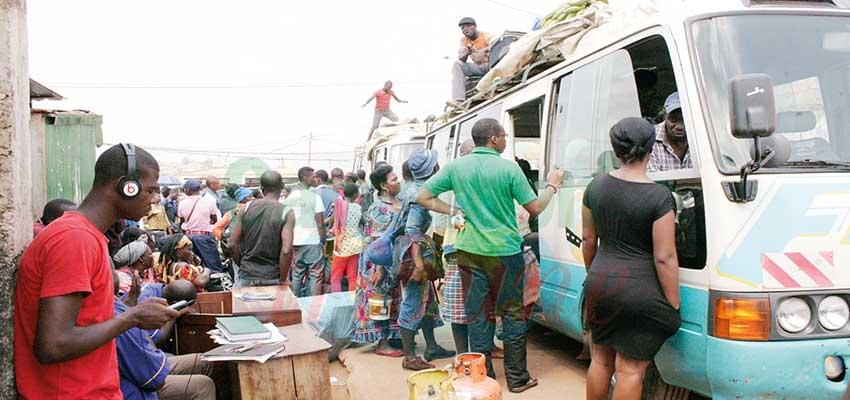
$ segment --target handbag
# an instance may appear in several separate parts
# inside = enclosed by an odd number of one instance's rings
[[[528,306],[536,303],[540,297],[540,291],[541,281],[539,264],[535,255],[529,247],[523,253],[525,264],[524,282],[523,301],[523,306]]]
[[[371,242],[364,251],[363,254],[367,261],[375,265],[388,266],[393,265],[394,243],[396,238],[401,235],[404,229],[404,224],[409,213],[409,206],[405,205],[393,218],[389,226],[380,237]]]

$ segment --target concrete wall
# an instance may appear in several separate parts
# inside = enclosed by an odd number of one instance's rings
[[[32,179],[31,196],[31,209],[33,221],[40,218],[44,207],[48,200],[47,181],[47,173],[45,151],[45,112],[33,112],[30,117],[31,161],[31,175]]]
[[[26,4],[24,0],[0,0],[0,187],[7,188],[0,191],[0,398],[15,398],[13,360],[12,302],[18,259],[25,246],[31,239],[31,204],[29,187],[31,179],[30,173],[29,88],[26,13]]]

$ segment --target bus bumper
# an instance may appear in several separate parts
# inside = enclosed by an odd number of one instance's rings
[[[763,342],[733,341],[709,337],[707,349],[707,365],[712,397],[716,399],[840,399],[848,385],[848,372],[839,383],[831,381],[826,377],[824,362],[827,356],[839,356],[846,367],[850,361],[850,338]]]

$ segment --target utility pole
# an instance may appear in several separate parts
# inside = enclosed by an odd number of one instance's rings
[[[311,165],[312,151],[312,143],[313,133],[311,132],[309,133],[308,146],[308,156],[307,165],[309,166]]]

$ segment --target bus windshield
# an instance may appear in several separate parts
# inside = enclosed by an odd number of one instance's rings
[[[736,139],[730,134],[729,99],[729,81],[740,74],[764,73],[769,75],[774,86],[777,114],[776,136],[784,136],[791,144],[791,153],[785,164],[772,166],[794,172],[823,168],[847,170],[850,166],[850,56],[850,17],[817,15],[769,15],[758,14],[725,16],[696,21],[693,26],[695,48],[715,143],[715,156],[722,172],[735,173],[751,159],[752,140]]]

